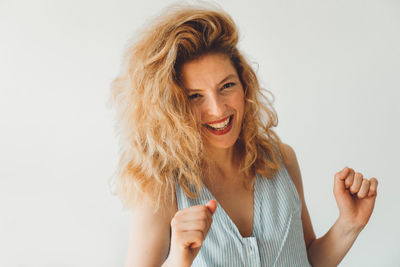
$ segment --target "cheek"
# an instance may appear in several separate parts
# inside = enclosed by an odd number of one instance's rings
[[[194,107],[194,111],[196,118],[197,122],[201,123],[202,121],[202,113],[200,108],[198,107]]]
[[[236,96],[234,101],[236,109],[241,113],[242,116],[245,109],[245,101],[243,93],[238,93]]]

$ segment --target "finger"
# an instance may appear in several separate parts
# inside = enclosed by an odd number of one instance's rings
[[[344,179],[346,178],[350,169],[347,167],[344,168],[344,169],[336,173],[334,177],[334,191],[342,193],[345,191]]]
[[[175,218],[176,217],[194,218],[203,217],[210,213],[210,212],[206,206],[204,205],[196,205],[198,206],[194,206],[180,210],[175,214]]]
[[[351,167],[349,171],[349,172],[346,178],[345,179],[345,185],[346,189],[349,189],[353,183],[354,181],[354,177],[355,173],[353,169]]]
[[[346,178],[350,169],[351,168],[345,167],[343,167],[345,168],[335,174],[335,179],[342,181],[343,180]]]
[[[207,229],[209,224],[207,221],[203,220],[195,220],[197,221],[181,222],[180,222],[175,225],[176,231],[183,231],[181,232],[190,231],[202,231],[204,234]]]
[[[350,188],[350,192],[353,194],[357,194],[360,189],[363,179],[363,175],[361,173],[357,172],[354,175],[354,179],[353,183]]]
[[[205,239],[205,238],[204,234],[200,231],[189,231],[191,232],[186,232],[182,233],[181,240],[185,247],[196,248],[201,247],[202,244]]]
[[[206,229],[207,233],[210,227],[211,227],[212,221],[212,217],[211,213],[205,205],[201,205],[201,207],[199,207],[195,208],[195,206],[188,208],[184,212],[178,213],[174,216],[171,222],[171,227],[174,228],[180,228],[183,223],[189,223],[199,221],[204,221],[207,225]]]
[[[357,194],[357,197],[360,199],[362,199],[366,197],[369,191],[370,186],[370,182],[369,180],[364,178],[361,185],[360,189]]]
[[[205,238],[204,232],[196,230],[192,230],[194,231],[173,231],[172,233],[171,242],[179,246],[183,246],[181,247],[186,248],[193,246],[194,247],[200,247]]]
[[[370,179],[370,186],[369,190],[368,197],[372,196],[376,196],[377,194],[377,189],[378,183],[377,179],[373,177],[373,178]]]
[[[212,216],[214,214],[217,207],[217,203],[216,200],[210,200],[206,205],[206,206],[211,213]]]

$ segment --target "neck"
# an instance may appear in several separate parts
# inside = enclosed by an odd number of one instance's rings
[[[206,155],[207,158],[210,163],[209,170],[211,175],[218,179],[224,180],[225,179],[229,179],[230,174],[237,172],[239,167],[238,162],[239,157],[233,145],[233,147],[221,149],[222,148],[207,148]]]

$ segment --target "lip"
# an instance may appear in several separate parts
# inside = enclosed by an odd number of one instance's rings
[[[206,124],[213,124],[225,121],[226,119],[233,115],[232,113],[231,115],[229,115],[221,119],[216,121],[209,122],[203,123]]]
[[[230,121],[228,125],[225,129],[221,131],[219,130],[215,130],[210,127],[206,125],[204,127],[210,132],[215,135],[219,135],[218,136],[227,134],[232,129],[233,125],[233,121],[234,119],[232,114],[231,116]]]

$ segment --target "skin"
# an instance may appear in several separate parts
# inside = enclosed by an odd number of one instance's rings
[[[304,236],[309,261],[312,266],[337,266],[341,261],[349,250],[359,234],[368,222],[373,210],[377,194],[377,190],[378,182],[376,178],[366,179],[360,172],[355,172],[352,168],[346,167],[334,175],[334,196],[336,200],[339,211],[339,216],[333,225],[326,234],[321,237],[316,239],[305,202],[300,170],[294,150],[289,146],[285,144],[285,151],[288,157],[285,164],[302,201],[303,208],[302,213],[302,220]]]
[[[251,236],[253,224],[253,191],[244,189],[242,181],[245,177],[241,176],[237,167],[233,146],[239,136],[241,122],[244,110],[244,100],[243,87],[231,62],[226,56],[218,54],[207,54],[196,60],[185,63],[182,68],[182,74],[183,82],[197,115],[197,119],[202,123],[215,121],[230,115],[234,115],[233,125],[231,131],[224,135],[212,135],[204,126],[205,136],[205,143],[208,155],[215,163],[214,177],[205,177],[204,183],[235,224],[242,236]],[[205,205],[200,205],[187,208],[178,211],[176,203],[174,207],[168,207],[158,214],[151,213],[151,207],[139,207],[137,213],[132,216],[131,237],[127,266],[190,266],[197,255],[212,223],[212,217],[217,207],[216,200],[212,200]],[[287,156],[285,164],[291,178],[299,194],[302,204],[302,221],[304,237],[309,261],[314,266],[337,266],[351,247],[361,230],[365,227],[372,213],[377,193],[377,182],[376,178],[367,179],[360,173],[346,167],[334,175],[334,194],[339,210],[339,216],[335,223],[325,235],[317,239],[315,235],[305,201],[300,170],[294,150],[290,146],[285,144],[284,149]],[[169,242],[171,246],[168,258],[164,261],[168,248]],[[171,227],[171,240],[169,236],[169,227]]]
[[[216,168],[213,172],[218,177],[219,183],[209,183],[215,177],[209,177],[204,182],[227,212],[238,227],[240,232],[244,235],[251,235],[253,222],[243,218],[253,217],[252,209],[246,209],[246,205],[253,205],[252,192],[245,190],[240,182],[243,178],[239,173],[234,155],[234,145],[239,136],[244,110],[244,91],[237,72],[228,57],[220,54],[207,54],[196,60],[185,63],[181,68],[182,81],[195,112],[198,120],[203,125],[202,130],[204,134],[207,154],[216,164]],[[216,207],[216,201],[211,201],[204,206],[190,207],[177,212],[172,221],[171,254],[164,266],[190,266],[197,254],[207,234],[212,222],[211,216]],[[208,130],[205,124],[218,121],[233,114],[232,129],[224,135],[215,135]],[[206,207],[210,206],[214,208],[207,211]],[[239,202],[237,199],[248,200]],[[231,208],[226,204],[231,202]],[[238,195],[243,197],[239,199]]]
[[[241,123],[244,111],[244,91],[237,72],[228,57],[220,54],[207,54],[196,60],[185,63],[181,70],[182,80],[192,105],[196,112],[197,118],[203,125],[202,129],[205,135],[205,143],[208,156],[217,162],[225,170],[232,168],[234,163],[233,156],[233,146],[238,138],[241,130]],[[218,136],[211,133],[207,129],[204,124],[210,122],[217,121],[230,115],[234,115],[233,127],[227,134]]]

